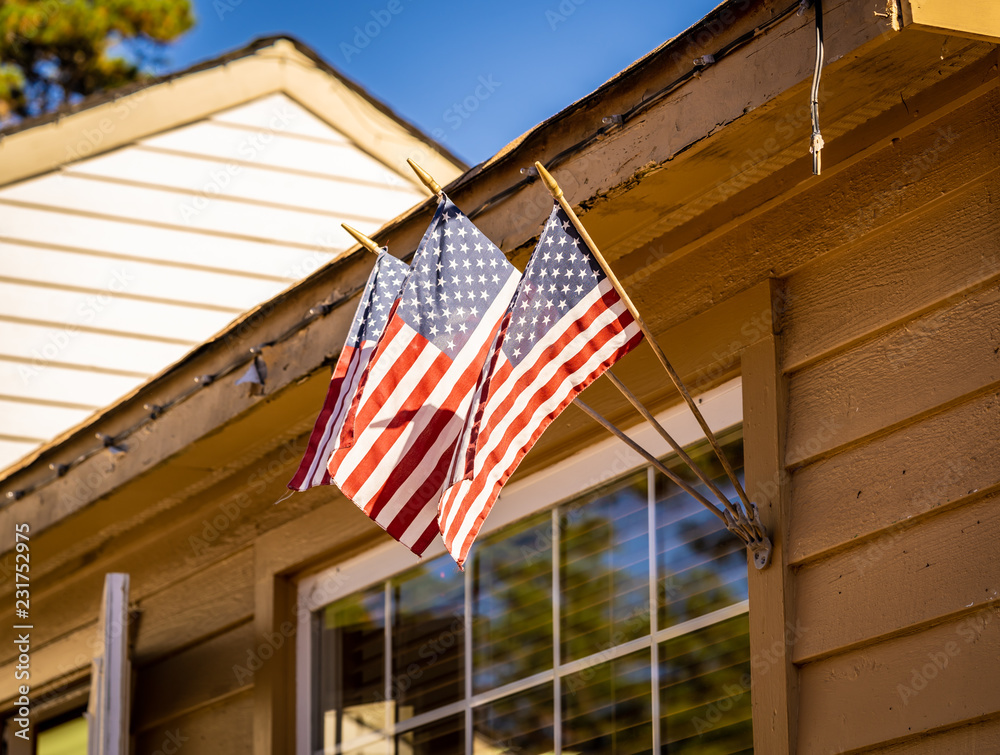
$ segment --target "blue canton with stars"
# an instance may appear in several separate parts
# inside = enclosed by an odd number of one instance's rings
[[[346,344],[356,348],[361,342],[377,340],[387,324],[391,308],[399,294],[401,287],[410,268],[406,263],[386,253],[382,253],[378,257],[367,287],[368,299],[359,306]]]
[[[546,223],[538,244],[530,259],[509,310],[510,320],[501,348],[510,362],[516,367],[542,336],[564,315],[575,307],[582,299],[602,282],[606,276],[561,208],[556,204]]]
[[[504,255],[448,198],[443,196],[431,224],[413,258],[410,273],[405,283],[397,313],[403,320],[448,356],[454,358],[468,340],[503,287],[517,272]]]

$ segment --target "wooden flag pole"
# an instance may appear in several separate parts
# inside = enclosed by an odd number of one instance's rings
[[[364,248],[377,255],[381,254],[383,250],[375,241],[345,223],[341,223],[342,227],[346,231]]]
[[[536,161],[535,166],[546,187],[568,216],[576,229],[590,249],[636,321],[658,360],[689,407],[697,420],[745,507],[748,519],[752,521],[755,517],[754,510],[733,469],[723,453],[715,436],[675,370],[667,359],[656,339],[589,234],[566,199],[562,190],[556,181],[540,162]]]

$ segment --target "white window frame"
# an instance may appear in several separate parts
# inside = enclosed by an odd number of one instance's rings
[[[420,559],[397,542],[389,540],[358,556],[303,578],[297,585],[296,680],[296,755],[311,755],[314,666],[313,613],[340,598],[353,594],[445,553],[443,541],[437,537]],[[506,486],[480,533],[484,536],[526,517],[577,497],[583,493],[649,465],[647,461],[615,437],[610,436],[594,443],[560,462]],[[699,407],[710,427],[717,433],[743,422],[742,380],[738,377],[698,396]],[[685,447],[705,438],[704,433],[685,405],[677,405],[657,415],[656,419],[680,445]],[[629,430],[629,436],[659,459],[673,451],[652,426],[644,422]],[[671,630],[693,631],[707,619],[720,620],[721,616],[710,615],[685,622]],[[733,615],[747,611],[747,600],[721,610]],[[606,431],[594,424],[594,434],[597,438]],[[501,694],[485,693],[491,698],[510,694],[505,688]],[[466,675],[466,685],[471,685],[471,677]],[[658,635],[652,642],[664,640]]]

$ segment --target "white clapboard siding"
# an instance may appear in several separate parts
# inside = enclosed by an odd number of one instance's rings
[[[182,357],[195,343],[166,343],[160,340],[130,337],[124,334],[111,334],[65,328],[53,331],[53,327],[17,322],[0,322],[4,334],[2,347],[5,355],[20,359],[44,359],[51,353],[51,360],[67,365],[90,366],[119,371],[135,371],[151,374]]]
[[[353,243],[340,227],[342,221],[369,232],[426,198],[414,181],[379,161],[336,129],[284,94],[269,94],[205,118],[146,137],[103,154],[66,163],[61,169],[0,187],[0,469],[104,407],[177,360],[248,311],[342,254]]]
[[[60,404],[65,403],[96,409],[107,405],[115,399],[127,392],[141,381],[136,374],[120,375],[98,368],[66,367],[59,364],[57,359],[48,360],[41,352],[27,361],[13,361],[9,358],[0,356],[0,382],[6,395],[31,403],[38,404],[42,410],[46,403]]]
[[[224,195],[207,199],[188,193],[133,186],[115,182],[98,181],[68,174],[25,181],[0,192],[0,202],[28,203],[38,207],[58,207],[77,212],[112,217],[126,217],[154,224],[259,239],[269,239],[301,245],[315,245],[335,232],[342,233],[341,222],[368,227],[379,221],[372,216],[361,216],[344,213],[326,214],[299,211],[261,204],[235,201]]]
[[[112,152],[80,164],[68,166],[63,173],[75,176],[97,177],[125,181],[153,182],[198,196],[210,201],[217,196],[262,202],[325,212],[335,211],[359,217],[370,216],[374,207],[384,207],[397,214],[422,200],[423,196],[408,186],[393,186],[349,179],[290,173],[258,165],[244,165],[189,155],[150,150],[140,147]]]
[[[293,100],[280,93],[275,93],[213,115],[210,121],[259,129],[269,129],[279,114],[292,116],[281,119],[287,122],[282,129],[285,133],[313,138],[350,146],[350,142],[346,137]]]
[[[0,238],[14,242],[25,242],[150,260],[165,266],[185,266],[259,276],[287,284],[313,271],[345,249],[349,244],[341,242],[342,232],[337,239],[339,245],[326,248],[305,249],[263,241],[258,242],[231,237],[208,235],[191,230],[154,227],[128,219],[96,218],[62,212],[58,209],[37,209],[6,205],[0,202]]]
[[[245,311],[273,294],[282,285],[272,280],[244,278],[220,272],[166,266],[153,263],[118,259],[56,249],[48,249],[0,241],[0,278],[33,281],[41,284],[70,286],[108,292],[121,292],[130,295],[184,303],[226,307],[233,310]]]
[[[201,155],[221,160],[274,167],[339,178],[363,176],[368,180],[394,185],[413,185],[365,153],[348,145],[299,137],[283,132],[249,129],[213,121],[205,121],[142,140],[142,145],[195,155]]]
[[[0,459],[5,459],[16,460],[28,454],[32,451],[39,445],[39,441],[35,440],[12,440],[0,434]]]
[[[93,410],[68,408],[61,406],[47,406],[43,412],[37,411],[38,407],[27,403],[0,398],[0,415],[3,419],[5,435],[26,437],[44,440],[52,437],[90,415]]]
[[[219,311],[205,307],[185,306],[125,298],[103,291],[75,291],[37,286],[29,283],[13,283],[0,279],[0,317],[17,318],[25,314],[29,317],[42,313],[48,321],[65,324],[52,326],[51,331],[57,333],[66,327],[83,326],[142,336],[147,335],[178,338],[197,343],[218,331],[240,314],[240,310],[229,308]],[[5,344],[7,338],[0,336]]]

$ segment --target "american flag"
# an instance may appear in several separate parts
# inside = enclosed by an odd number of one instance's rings
[[[322,410],[318,416],[308,442],[307,449],[297,471],[287,486],[291,490],[302,491],[315,486],[332,484],[326,465],[334,450],[338,447],[344,420],[360,382],[363,371],[374,352],[377,341],[388,321],[391,308],[397,299],[409,268],[407,264],[383,252],[379,255],[363,292],[345,343],[334,369]]]
[[[391,535],[420,556],[438,532],[437,507],[475,389],[497,331],[521,277],[504,255],[444,196],[416,252],[398,304],[368,366],[361,393],[348,421],[353,427],[353,443],[335,452],[329,463],[329,473],[344,493]]]
[[[496,338],[492,354],[482,375],[463,435],[449,485],[439,504],[440,528],[449,551],[460,567],[504,484],[546,428],[581,391],[642,340],[642,335],[636,322],[558,203],[553,209]]]

